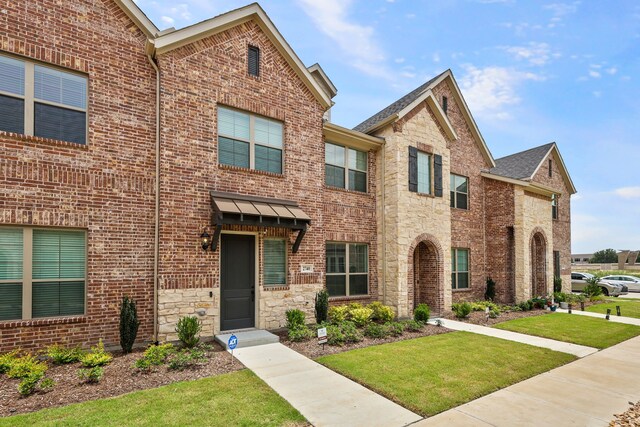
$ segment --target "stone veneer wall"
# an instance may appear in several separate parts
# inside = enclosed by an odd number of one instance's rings
[[[385,206],[382,206],[382,193],[378,192],[378,214],[382,219],[381,210],[385,210],[386,277],[384,277],[386,288],[381,289],[380,299],[396,308],[398,316],[403,317],[410,316],[413,308],[413,250],[421,240],[419,236],[424,236],[441,249],[443,254],[439,264],[441,269],[439,274],[441,278],[438,298],[440,307],[450,310],[451,300],[451,288],[450,283],[451,265],[450,261],[451,231],[450,225],[451,215],[448,198],[450,161],[448,143],[427,105],[423,103],[402,119],[378,132],[377,135],[387,139],[384,148],[378,155],[379,161],[385,161],[384,186]],[[410,192],[408,188],[408,146],[414,146],[427,153],[442,155],[443,165],[443,197],[438,197]],[[378,269],[382,278],[382,263]],[[380,241],[379,250],[383,247]]]
[[[546,247],[546,269],[547,291],[552,293],[553,287],[553,234],[550,198],[528,192],[521,188],[515,187],[515,215],[516,271],[515,276],[516,290],[515,294],[517,302],[533,298],[531,287],[532,280],[531,249],[531,239],[534,233],[540,231],[544,236]]]

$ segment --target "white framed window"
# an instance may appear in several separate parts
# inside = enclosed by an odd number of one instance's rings
[[[330,296],[343,296],[368,295],[368,245],[359,243],[350,243],[326,242],[326,287]]]
[[[552,219],[558,220],[558,210],[557,195],[553,193],[551,202],[552,208]]]
[[[418,193],[431,194],[431,157],[429,154],[419,151],[417,153],[417,170],[418,184],[417,189]]]
[[[330,187],[343,188],[355,191],[363,192],[367,192],[367,183],[368,153],[366,152],[327,142],[325,144],[325,184]]]
[[[86,232],[79,230],[46,229],[27,227],[0,227],[0,320],[13,320],[78,315],[85,314],[86,257]]]
[[[87,104],[88,82],[87,77],[77,74],[0,54],[0,130],[81,144],[87,144]]]
[[[235,166],[280,174],[283,172],[283,126],[281,122],[245,112],[223,107],[218,107],[218,152],[219,164]]]
[[[469,250],[461,248],[451,248],[452,274],[451,282],[452,284],[452,289],[469,289]]]
[[[287,281],[287,247],[285,239],[268,238],[264,240],[263,261],[263,271],[264,277],[263,282],[265,286],[269,286],[286,285]]]
[[[462,176],[451,174],[450,177],[450,206],[453,208],[464,209],[468,209],[468,178]]]

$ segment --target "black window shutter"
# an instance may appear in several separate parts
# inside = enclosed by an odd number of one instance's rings
[[[434,193],[436,197],[443,197],[443,188],[442,165],[442,155],[434,155]]]
[[[260,52],[259,48],[254,46],[249,46],[248,51],[248,70],[249,74],[255,76],[259,76],[259,72]]]
[[[409,150],[409,160],[408,164],[409,178],[409,191],[414,192],[418,192],[418,166],[417,157],[418,151],[416,147],[411,147],[410,145]]]

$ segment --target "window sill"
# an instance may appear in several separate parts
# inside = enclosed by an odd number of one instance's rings
[[[369,198],[373,198],[373,194],[369,192],[364,192],[355,190],[345,189],[346,188],[327,186],[326,183],[323,187],[325,190],[334,191],[342,193],[352,194],[355,195],[364,196]]]
[[[418,196],[428,198],[435,198],[435,195],[430,193],[410,192],[417,195]]]
[[[230,165],[222,164],[218,164],[218,168],[220,169],[232,171],[245,172],[259,175],[263,175],[278,178],[283,178],[286,176],[283,174],[279,174],[271,172],[241,167]]]
[[[462,289],[452,289],[452,292],[456,293],[461,292],[459,293],[470,292],[473,290],[470,288],[466,288]]]
[[[34,136],[3,131],[0,131],[0,138],[5,137],[13,140],[38,144],[50,145],[51,146],[72,148],[84,150],[88,150],[88,145],[71,142],[52,139]]]
[[[288,285],[263,285],[263,291],[269,292],[270,291],[286,291],[290,290],[290,286]]]
[[[368,295],[364,295],[344,296],[339,296],[329,297],[329,301],[332,302],[346,301],[359,300],[364,300],[369,299],[372,297],[371,296],[367,294]]]
[[[20,320],[0,321],[0,329],[7,329],[25,327],[46,326],[63,324],[86,323],[87,319],[86,315],[78,315],[76,316],[70,316],[46,318],[42,318],[26,320]]]
[[[452,210],[462,212],[470,212],[470,209],[468,208],[463,208],[451,207]]]

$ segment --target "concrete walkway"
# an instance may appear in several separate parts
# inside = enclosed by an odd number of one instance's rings
[[[637,402],[640,398],[640,360],[637,356],[640,352],[640,336],[537,376],[419,422],[412,426],[428,427],[445,426],[449,427],[470,426],[607,426],[615,414],[625,412],[629,407],[628,402]]]
[[[557,351],[571,354],[581,358],[597,352],[596,348],[558,341],[550,339],[488,327],[446,319],[441,319],[443,326],[450,329],[461,331],[466,331],[474,333],[503,339],[522,343]]]
[[[640,319],[636,318],[627,317],[621,316],[616,316],[614,308],[610,317],[611,322],[621,323],[640,326]],[[606,318],[606,314],[597,313],[572,309],[572,314],[585,316],[604,319]],[[563,313],[568,313],[568,310],[558,308],[556,312]],[[624,314],[623,308],[620,313]]]
[[[316,427],[327,426],[403,426],[419,421],[422,417],[309,359],[279,343],[236,349],[233,354],[245,365],[294,407],[311,423]]]

